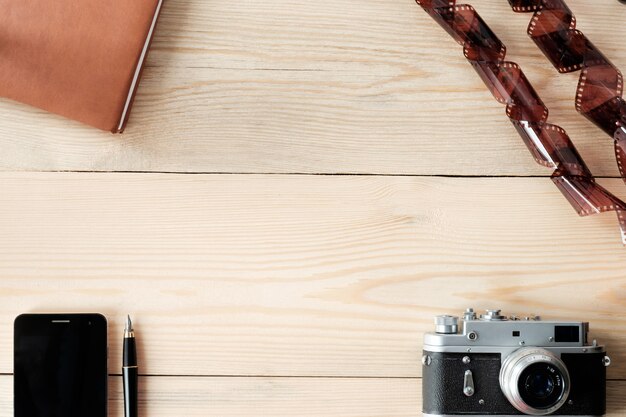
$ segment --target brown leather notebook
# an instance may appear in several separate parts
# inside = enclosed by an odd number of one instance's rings
[[[0,96],[24,103],[115,133],[121,133],[126,125],[163,0],[0,0]]]

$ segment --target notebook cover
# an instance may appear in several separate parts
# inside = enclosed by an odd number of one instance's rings
[[[130,111],[154,28],[163,0],[0,0],[0,96],[34,106],[84,123],[103,130],[119,133],[123,131]]]

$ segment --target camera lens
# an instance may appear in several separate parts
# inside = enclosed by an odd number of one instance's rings
[[[521,372],[518,382],[518,388],[521,398],[525,404],[537,409],[545,409],[553,407],[562,399],[564,392],[564,378],[559,369],[548,362],[537,362],[527,367]]]
[[[533,398],[542,399],[549,397],[554,391],[555,381],[553,377],[546,372],[537,371],[528,375],[524,383],[524,388],[526,393]]]
[[[524,414],[537,415],[544,415],[551,414],[563,406],[569,393],[570,385],[568,372],[562,361],[552,353],[544,349],[528,347],[520,349],[512,353],[503,363],[500,374],[500,384],[503,392],[512,405]]]

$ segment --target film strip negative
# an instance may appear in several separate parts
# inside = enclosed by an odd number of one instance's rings
[[[562,74],[581,70],[576,96],[576,109],[614,139],[616,159],[622,178],[626,183],[626,100],[622,97],[624,84],[622,74],[581,31],[576,29],[576,18],[563,0],[508,0],[514,12],[532,12],[533,16],[528,28],[529,35],[556,69]]]
[[[594,178],[564,129],[556,125],[548,123],[548,110],[522,71],[518,64],[505,60],[506,48],[471,5],[457,5],[455,0],[416,0],[419,5],[463,47],[464,54],[499,103],[506,105],[506,113],[527,146],[536,162],[553,170],[552,180],[580,216],[585,216],[610,211],[617,212],[622,241],[626,246],[626,204],[596,183]]]

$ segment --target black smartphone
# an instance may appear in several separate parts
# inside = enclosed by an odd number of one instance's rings
[[[26,314],[16,317],[14,324],[14,417],[107,417],[107,322],[105,316],[98,314]]]

